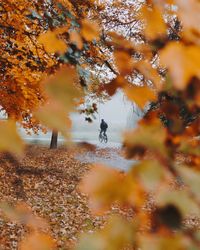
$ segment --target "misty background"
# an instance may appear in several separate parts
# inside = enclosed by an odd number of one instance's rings
[[[121,143],[123,132],[124,130],[136,127],[138,120],[142,117],[142,113],[140,109],[134,104],[127,100],[127,99],[121,91],[118,91],[112,98],[104,103],[98,103],[98,112],[95,116],[92,123],[88,123],[85,119],[85,115],[83,114],[75,113],[71,114],[72,124],[72,137],[74,141],[84,141],[92,143],[98,144],[98,140],[99,130],[101,119],[103,119],[107,122],[108,126],[107,134],[108,136],[108,147],[112,144]],[[19,128],[20,134],[27,142],[49,144],[51,137],[51,131],[45,134],[40,131],[37,135],[35,134],[28,135],[23,128]],[[63,143],[64,139],[60,134],[59,137],[58,142]],[[2,114],[0,118],[3,118]]]

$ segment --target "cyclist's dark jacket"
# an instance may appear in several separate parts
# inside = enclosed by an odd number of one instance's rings
[[[101,122],[100,126],[101,130],[106,131],[108,127],[107,123],[103,121],[104,122]]]

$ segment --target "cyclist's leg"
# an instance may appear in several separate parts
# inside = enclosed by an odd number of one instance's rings
[[[102,134],[103,130],[101,130],[99,134],[99,140],[102,144],[103,140],[103,135]]]
[[[106,132],[106,131],[105,129],[104,138],[104,142],[107,143],[108,139]]]
[[[102,132],[104,131],[100,130],[99,137],[100,140],[102,137]]]

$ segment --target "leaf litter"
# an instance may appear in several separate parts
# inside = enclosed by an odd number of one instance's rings
[[[95,216],[91,214],[88,205],[88,198],[79,192],[78,186],[82,177],[91,167],[91,165],[77,161],[74,157],[74,150],[68,150],[63,147],[53,150],[40,146],[33,145],[27,147],[23,158],[19,159],[19,165],[12,164],[9,155],[1,153],[0,156],[0,201],[15,205],[19,202],[24,202],[31,207],[33,214],[45,219],[49,224],[52,237],[55,239],[57,249],[72,249],[76,243],[80,233],[85,232],[93,233],[97,229],[102,228],[110,214],[121,214],[132,219],[133,211],[127,208],[121,209],[116,205],[107,213],[103,216]],[[0,208],[0,249],[9,250],[10,249],[14,250],[19,248],[19,243],[24,237],[27,231],[26,227],[13,221],[7,220]],[[104,149],[102,154],[105,154]]]

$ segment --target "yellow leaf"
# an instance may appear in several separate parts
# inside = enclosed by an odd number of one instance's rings
[[[21,154],[23,151],[24,146],[22,141],[20,137],[17,132],[16,128],[16,124],[14,121],[8,120],[6,121],[0,121],[0,151],[9,151],[10,153],[14,153]]]
[[[160,52],[160,56],[161,62],[163,66],[168,68],[170,75],[172,79],[172,82],[177,89],[182,90],[188,85],[190,80],[193,76],[200,77],[200,47],[192,45],[190,46],[185,46],[183,43],[171,42]]]
[[[81,23],[82,27],[81,30],[81,34],[86,41],[93,41],[94,39],[98,40],[100,39],[99,34],[100,36],[100,28],[98,24],[91,21],[87,19],[84,19]]]
[[[39,43],[43,44],[43,45],[45,49],[48,53],[54,53],[58,52],[62,53],[66,52],[67,48],[67,46],[65,42],[57,37],[56,32],[51,31],[47,31],[46,33],[40,35],[38,39]]]
[[[147,103],[147,102],[151,101],[155,101],[156,99],[156,95],[149,87],[145,86],[140,87],[142,86],[130,85],[130,84],[123,88],[123,89],[126,95],[129,99],[137,104],[140,108],[144,108],[144,107]]]

